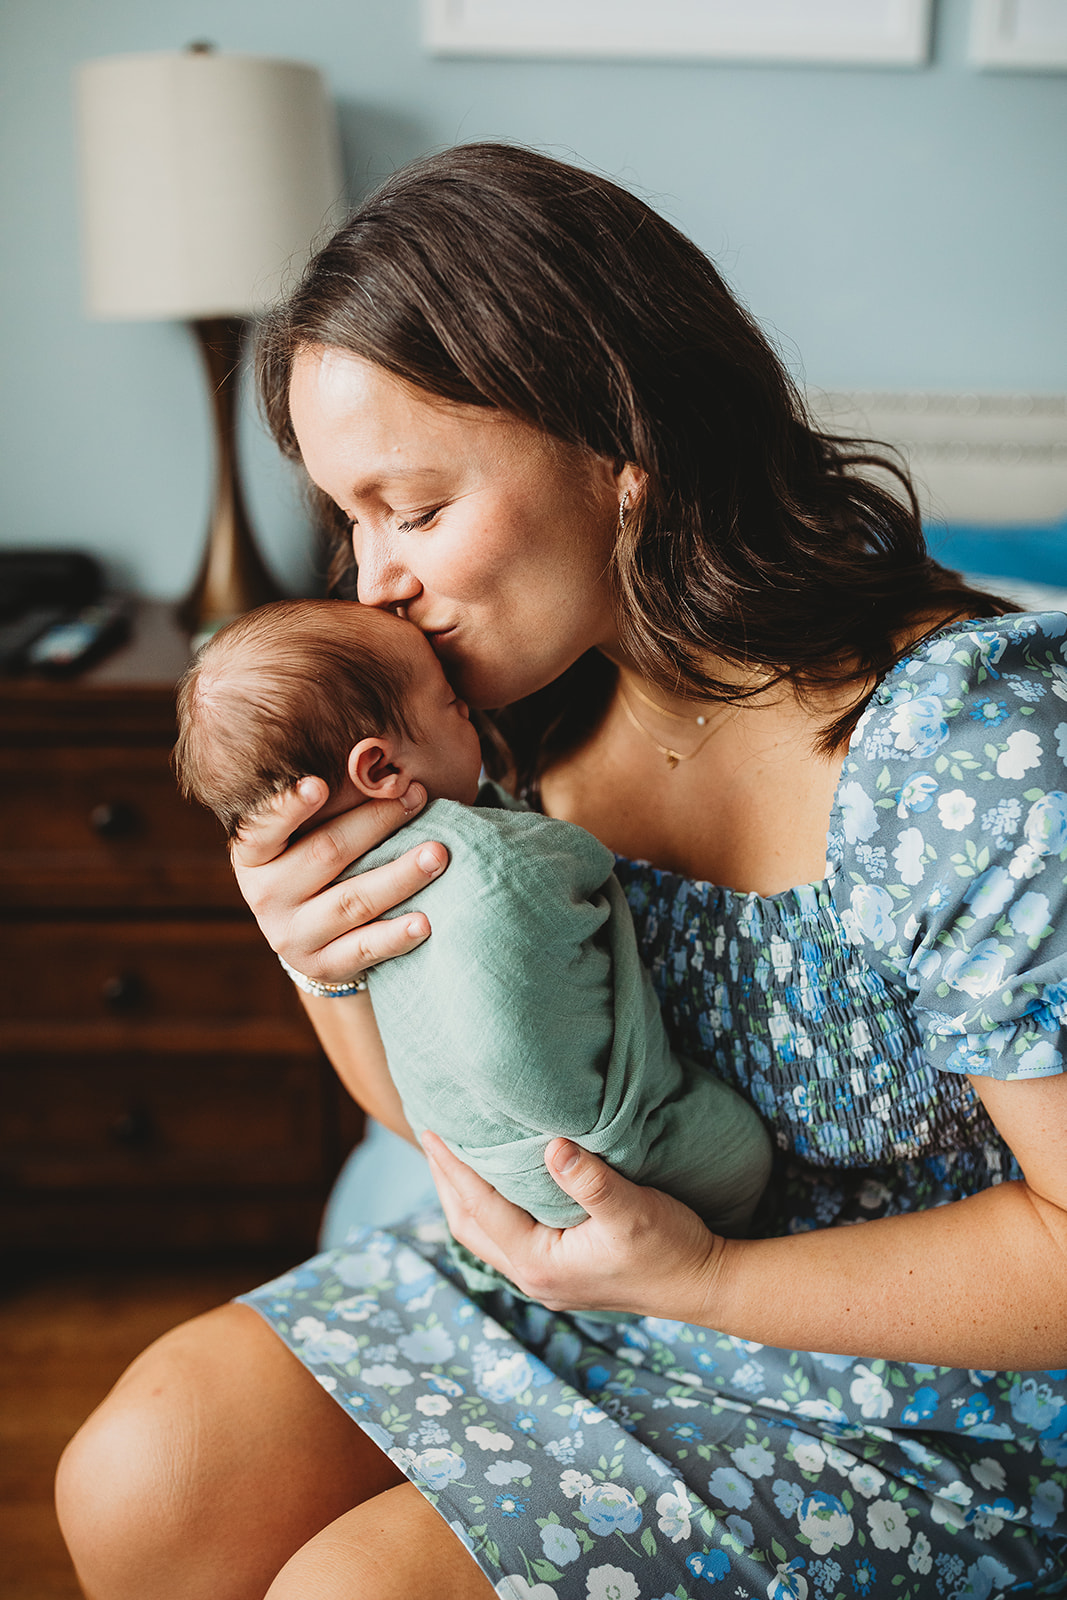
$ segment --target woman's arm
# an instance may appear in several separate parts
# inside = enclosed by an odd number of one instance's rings
[[[693,1213],[663,1194],[635,1186],[568,1141],[554,1141],[545,1156],[560,1186],[590,1213],[589,1221],[566,1231],[543,1228],[494,1193],[435,1140],[426,1140],[451,1228],[459,1239],[553,1309],[618,1309],[692,1322],[779,1347],[973,1368],[1048,1369],[1067,1363],[1067,1077],[1008,1083],[974,1080],[993,1118],[1016,1150],[1026,1178],[926,1212],[768,1240],[728,1241],[709,1234]]]
[[[405,1117],[400,1098],[392,1079],[369,996],[365,992],[348,997],[324,999],[301,994],[301,999],[323,1047],[346,1090],[362,1109],[393,1132],[413,1143],[418,1143]]]
[[[322,983],[337,983],[422,943],[431,931],[425,914],[377,920],[442,872],[448,863],[447,851],[438,843],[424,843],[385,866],[337,884],[336,877],[352,862],[403,826],[426,802],[423,786],[412,784],[401,801],[366,804],[313,827],[314,818],[329,795],[322,779],[310,778],[278,797],[242,827],[231,851],[237,882],[270,946],[297,971]],[[391,1077],[369,998],[364,992],[343,999],[300,995],[325,1050],[348,1091],[361,1107],[396,1133],[413,1140]]]

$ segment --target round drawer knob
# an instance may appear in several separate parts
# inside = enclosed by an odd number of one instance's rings
[[[93,807],[89,814],[89,825],[98,836],[105,839],[118,839],[127,838],[139,831],[141,820],[137,811],[133,806],[121,801],[103,802]]]
[[[155,1128],[150,1114],[143,1107],[132,1107],[112,1120],[109,1131],[114,1142],[128,1149],[144,1149],[154,1140]]]
[[[135,973],[119,973],[105,981],[101,988],[101,996],[107,1008],[114,1013],[124,1014],[134,1011],[143,1005],[146,995],[143,980]]]

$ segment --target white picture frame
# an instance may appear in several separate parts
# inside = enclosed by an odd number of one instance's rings
[[[970,64],[982,70],[1067,71],[1067,0],[972,0],[969,54]]]
[[[932,0],[422,0],[423,45],[439,56],[699,60],[919,67],[929,59]]]

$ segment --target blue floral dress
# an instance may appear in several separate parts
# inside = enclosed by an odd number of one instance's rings
[[[550,1313],[500,1292],[471,1298],[449,1261],[442,1216],[428,1212],[385,1232],[367,1230],[246,1297],[329,1392],[434,1504],[505,1600],[854,1600],[855,1596],[964,1600],[1067,1591],[1067,1373],[964,1370],[778,1349],[658,1317],[610,1322]],[[1061,1072],[1067,992],[1067,616],[1046,613],[958,625],[934,635],[881,681],[851,742],[835,800],[825,881],[766,897],[724,890],[630,861],[617,864],[675,1048],[705,1063],[753,1101],[769,1123],[778,1153],[759,1228],[766,1235],[848,1224],[941,1204],[1019,1175],[1018,1165],[983,1110],[967,1074],[1021,1079]]]

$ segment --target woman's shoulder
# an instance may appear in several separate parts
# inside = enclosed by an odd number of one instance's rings
[[[946,744],[961,744],[997,763],[999,777],[1014,776],[1011,750],[1031,746],[1039,728],[1055,739],[1061,726],[1067,742],[1067,613],[1049,612],[1038,614],[1015,613],[991,618],[955,622],[923,637],[878,683],[852,737],[845,767],[857,770],[869,761],[920,762],[938,754]]]

